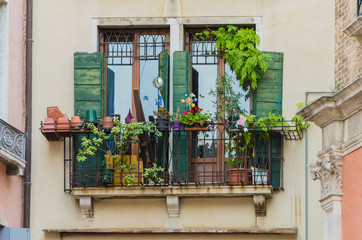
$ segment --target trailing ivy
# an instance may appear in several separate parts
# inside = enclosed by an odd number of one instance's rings
[[[260,37],[256,34],[254,29],[244,28],[239,28],[233,25],[228,25],[227,28],[221,27],[216,30],[207,29],[201,33],[197,33],[196,36],[199,39],[209,39],[214,37],[216,41],[216,45],[215,47],[223,53],[223,58],[234,72],[235,72],[240,85],[246,91],[250,84],[254,90],[257,86],[257,82],[269,66],[267,61],[273,61],[270,55],[264,53],[255,47],[260,43]]]

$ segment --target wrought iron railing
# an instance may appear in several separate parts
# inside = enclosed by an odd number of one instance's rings
[[[362,8],[361,10],[362,6],[362,0],[357,0],[357,17],[361,15],[362,11]]]
[[[3,148],[9,152],[17,156],[22,159],[25,159],[25,140],[24,133],[12,126],[6,122],[0,119],[0,148]]]
[[[86,130],[81,132],[72,132],[64,138],[65,142],[65,162],[64,166],[65,174],[64,185],[67,192],[76,187],[106,187],[149,186],[218,185],[267,185],[279,189],[283,187],[283,139],[288,139],[290,134],[299,137],[294,125],[288,124],[284,127],[268,127],[267,130],[251,126],[247,131],[230,127],[227,123],[213,124],[205,128],[190,129],[186,128],[176,129],[171,126],[161,129],[164,135],[156,140],[151,133],[149,142],[141,142],[138,146],[132,147],[132,151],[129,155],[110,161],[105,161],[105,152],[99,151],[93,156],[89,156],[85,162],[78,162],[77,157],[80,147],[80,142],[83,137],[92,138],[92,134]],[[145,172],[152,168],[153,164],[164,169],[149,178]],[[250,144],[245,146],[245,137],[246,133],[250,138]],[[132,165],[132,169],[125,170],[121,165]]]

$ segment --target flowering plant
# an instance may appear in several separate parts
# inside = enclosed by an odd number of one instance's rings
[[[181,115],[180,121],[182,124],[190,126],[194,125],[198,125],[202,126],[203,125],[207,125],[210,121],[211,114],[207,113],[202,113],[203,109],[199,108],[200,107],[196,107],[194,108],[193,108],[189,111],[184,111],[182,117]]]

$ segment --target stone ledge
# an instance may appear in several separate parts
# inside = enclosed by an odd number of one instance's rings
[[[362,44],[362,16],[360,16],[358,17],[344,29],[341,31],[346,34],[350,37],[355,37],[359,42],[361,46]]]
[[[299,111],[297,114],[303,116],[306,120],[314,122],[319,127],[323,128],[329,124],[334,121],[342,121],[350,117],[361,109],[362,105],[360,104],[362,101],[362,78],[361,75],[342,89],[333,95],[331,96],[323,96],[319,98]]]
[[[241,229],[237,228],[231,229],[222,229],[194,228],[165,229],[146,228],[142,229],[115,229],[111,228],[107,229],[103,228],[97,228],[93,229],[43,229],[44,232],[52,233],[69,234],[275,234],[279,235],[282,234],[298,234],[298,228],[264,228],[260,229],[256,228],[250,229]]]
[[[199,186],[186,186],[182,187],[176,186],[169,186],[167,187],[111,187],[77,188],[73,188],[71,194],[77,198],[84,197],[91,197],[95,199],[112,198],[152,198],[162,198],[167,196],[190,197],[251,197],[255,195],[263,195],[267,197],[272,197],[272,186]]]
[[[24,175],[24,171],[25,165],[26,164],[25,160],[8,151],[5,149],[0,147],[0,162],[1,162],[8,167],[6,171],[8,175],[18,175],[22,176]]]

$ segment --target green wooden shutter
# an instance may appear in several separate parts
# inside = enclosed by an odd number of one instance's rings
[[[187,110],[186,104],[181,103],[181,99],[185,97],[185,94],[190,94],[190,69],[191,57],[189,52],[185,51],[176,51],[173,55],[173,108],[175,112],[179,106],[181,115],[183,111]],[[176,178],[181,181],[188,181],[189,177],[190,167],[190,154],[189,133],[184,132],[180,133],[174,133],[173,150],[173,171]]]
[[[282,114],[282,103],[283,81],[283,53],[275,52],[264,52],[272,56],[273,62],[269,62],[269,67],[258,82],[257,88],[253,91],[252,100],[252,113],[258,117],[267,116],[269,112],[273,112],[276,114]],[[271,172],[272,176],[271,181],[272,186],[277,187],[281,187],[281,171],[282,149],[282,135],[279,133],[272,133],[264,144],[259,144],[256,148],[255,158],[259,161],[261,159],[268,159],[268,150],[269,142],[271,145]]]
[[[96,52],[98,53],[74,53],[74,114],[85,118],[86,109],[95,109],[98,117],[104,117],[104,59],[102,53]],[[87,161],[83,162],[76,162],[76,169],[75,184],[79,184],[79,186],[86,183],[89,186],[95,186],[98,184],[99,172],[102,166],[103,153],[101,151],[97,151],[95,156],[89,156]],[[76,139],[76,155],[80,147],[81,138],[86,135],[77,135]],[[95,137],[91,133],[90,138]]]
[[[266,115],[273,110],[277,114],[282,114],[282,103],[283,81],[283,53],[273,52],[264,52],[272,56],[273,62],[269,62],[269,67],[263,75],[262,75],[260,80],[258,80],[258,84],[257,88],[253,91],[252,100],[253,105],[252,114],[259,116]]]
[[[86,109],[95,109],[98,116],[103,118],[105,105],[104,102],[104,58],[102,53],[97,52],[95,53],[75,53],[74,56],[74,114],[78,116],[78,110],[81,117],[85,118]]]
[[[163,50],[159,55],[159,71],[158,76],[161,77],[164,83],[163,87],[160,90],[164,103],[164,107],[167,109],[169,109],[169,55],[167,50]]]

